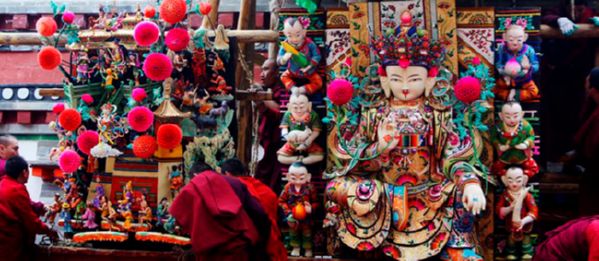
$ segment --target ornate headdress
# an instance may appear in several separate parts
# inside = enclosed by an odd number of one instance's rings
[[[444,49],[442,43],[435,41],[431,41],[427,31],[418,28],[412,24],[412,17],[408,10],[401,14],[401,26],[392,31],[384,33],[379,37],[373,37],[372,42],[372,47],[379,59],[383,67],[391,65],[398,65],[405,68],[409,66],[422,66],[428,69],[437,68],[441,65],[444,58]]]

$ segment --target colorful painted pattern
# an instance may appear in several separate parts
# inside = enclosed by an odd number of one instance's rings
[[[494,56],[493,44],[495,40],[494,23],[494,8],[460,8],[457,13],[458,53],[458,57],[459,63],[462,68],[466,68],[469,63],[474,57],[478,57],[482,63],[483,63],[493,70]]]
[[[420,27],[418,28],[424,28],[426,24],[425,21],[424,5],[422,0],[410,0],[406,1],[400,1],[380,2],[380,17],[381,29],[384,33],[389,30],[396,30],[400,25],[400,19],[401,13],[408,9],[411,13],[413,18],[414,23]]]
[[[329,72],[334,72],[338,73],[340,70],[340,65],[346,61],[351,55],[350,33],[349,26],[350,28],[349,13],[348,9],[343,9],[339,10],[327,10],[327,28],[325,31],[326,37],[326,52],[327,80],[330,80]]]
[[[436,10],[437,14],[437,20],[438,36],[439,40],[445,43],[445,61],[444,66],[451,71],[454,75],[458,75],[458,65],[457,42],[457,34],[456,30],[457,25],[456,20],[457,15],[455,1],[451,0],[441,0],[437,2]]]

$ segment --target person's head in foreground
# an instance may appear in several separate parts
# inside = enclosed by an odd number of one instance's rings
[[[22,184],[27,183],[29,176],[29,166],[26,160],[19,156],[15,156],[8,159],[5,166],[7,176],[12,178],[18,182]]]

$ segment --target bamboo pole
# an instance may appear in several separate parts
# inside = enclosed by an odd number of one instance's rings
[[[243,43],[268,42],[274,42],[278,41],[279,33],[273,30],[226,30],[228,36],[237,38],[237,41]],[[37,33],[29,32],[0,32],[0,45],[41,45],[42,43]],[[133,37],[133,30],[119,30],[116,32],[97,31],[94,33],[87,31],[83,31],[80,38],[85,39],[89,37],[96,39],[107,39],[111,37]],[[210,37],[214,37],[214,31],[208,31],[207,34]],[[66,38],[61,36],[60,44],[66,43]]]

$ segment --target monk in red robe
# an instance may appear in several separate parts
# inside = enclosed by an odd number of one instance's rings
[[[547,239],[536,247],[536,252],[532,261],[550,261],[573,260],[585,260],[594,261],[599,260],[599,216],[590,216],[573,220],[553,230],[546,233]]]
[[[198,174],[183,188],[175,199],[169,211],[185,233],[190,233],[192,248],[198,261],[211,260],[264,260],[264,243],[267,239],[270,228],[268,217],[257,201],[251,197],[245,186],[239,180],[221,175],[211,170],[207,170]]]
[[[221,167],[222,173],[228,176],[238,177],[240,181],[246,185],[250,194],[258,200],[268,215],[271,223],[270,237],[268,242],[266,251],[269,256],[271,261],[287,261],[287,252],[281,240],[281,234],[277,224],[278,216],[278,197],[270,188],[260,181],[248,175],[242,162],[237,159],[230,159],[225,161],[224,161]]]
[[[32,256],[35,236],[37,234],[47,234],[53,239],[57,238],[57,233],[49,228],[46,224],[42,222],[34,211],[30,204],[30,198],[28,193],[24,184],[27,183],[29,175],[29,167],[27,162],[22,158],[18,156],[14,156],[6,161],[5,168],[7,173],[0,182],[0,254],[0,259],[8,261],[17,260],[32,260]]]

